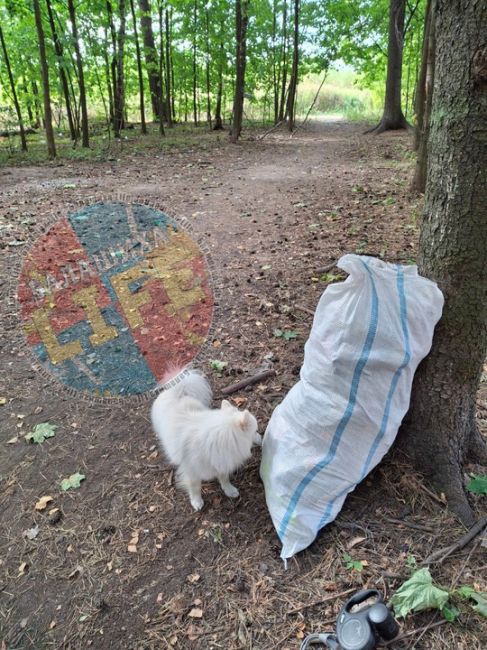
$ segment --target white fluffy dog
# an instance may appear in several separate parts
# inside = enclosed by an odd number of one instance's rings
[[[234,499],[240,495],[238,489],[230,483],[229,475],[250,457],[252,444],[261,444],[261,438],[257,432],[257,420],[248,410],[241,411],[226,400],[222,401],[220,409],[211,409],[212,391],[207,379],[197,371],[191,370],[174,386],[162,392],[154,402],[151,412],[152,424],[165,453],[170,462],[177,467],[178,480],[189,496],[192,505],[195,510],[200,510],[204,504],[201,494],[201,482],[218,478],[224,494]]]

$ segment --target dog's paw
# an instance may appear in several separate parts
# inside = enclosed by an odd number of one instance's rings
[[[194,496],[196,497],[191,497],[190,502],[191,500],[191,504],[196,511],[200,511],[203,507],[204,503],[203,499],[200,497],[198,497]]]
[[[232,485],[227,485],[229,486],[225,486],[224,491],[225,495],[230,498],[235,498],[239,497],[239,491],[236,487]]]

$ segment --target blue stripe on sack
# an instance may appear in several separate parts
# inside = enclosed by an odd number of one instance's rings
[[[411,354],[409,332],[407,318],[407,306],[404,285],[404,274],[401,267],[397,264],[397,288],[399,297],[401,326],[403,332],[405,352],[402,362],[394,374],[389,391],[387,396],[385,408],[380,428],[374,440],[362,470],[360,479],[357,483],[361,482],[368,472],[371,463],[380,442],[384,436],[388,422],[392,400],[401,374],[404,369],[408,364],[411,358]],[[328,521],[331,513],[336,502],[348,491],[350,491],[350,486],[347,486],[333,501],[329,503],[320,521],[319,528],[321,529]]]
[[[367,335],[359,359],[356,364],[353,375],[348,402],[343,415],[336,429],[327,455],[309,471],[296,488],[290,500],[286,511],[277,531],[279,538],[283,539],[291,517],[305,489],[318,473],[328,465],[334,458],[343,433],[346,428],[354,410],[361,375],[368,360],[373,343],[376,334],[379,314],[379,300],[372,274],[366,263],[361,262],[369,275],[371,283],[372,295],[371,312]]]

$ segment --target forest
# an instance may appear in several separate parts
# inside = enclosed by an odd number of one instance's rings
[[[487,211],[487,5],[485,0],[0,0],[0,650],[291,650],[326,647],[338,650],[485,650],[487,646]]]
[[[91,137],[120,137],[124,129],[135,128],[146,134],[148,125],[156,124],[162,138],[166,129],[184,123],[216,130],[231,127],[234,140],[239,136],[243,123],[286,124],[292,132],[297,120],[313,109],[319,92],[306,104],[299,85],[314,74],[323,84],[330,69],[336,63],[351,65],[357,74],[356,84],[372,90],[381,102],[385,89],[389,24],[388,1],[291,0],[263,0],[232,2],[224,0],[164,2],[160,0],[99,1],[3,0],[0,5],[0,126],[5,136],[18,132],[22,149],[27,150],[29,134],[45,128],[49,157],[56,155],[56,139],[69,138],[75,146],[89,147]],[[403,110],[407,119],[415,120],[417,87],[420,74],[426,0],[402,3],[398,37],[401,53],[397,72]],[[370,111],[360,98],[352,95],[339,104],[337,109],[359,115]]]

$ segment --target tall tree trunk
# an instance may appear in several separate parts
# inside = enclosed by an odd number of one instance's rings
[[[42,125],[44,129],[44,121],[41,117],[41,111],[40,104],[38,87],[36,82],[32,80],[31,84],[32,90],[32,94],[34,99],[35,121],[34,128],[38,128]]]
[[[54,133],[52,123],[52,112],[50,102],[49,73],[46,55],[44,30],[43,29],[39,0],[33,0],[35,17],[35,21],[38,38],[39,54],[42,78],[43,90],[44,112],[44,119],[48,152],[49,158],[56,158],[56,150],[54,138]]]
[[[152,26],[151,8],[149,0],[139,0],[139,6],[141,13],[141,24],[144,46],[144,52],[151,96],[151,102],[154,119],[163,120],[163,116],[160,114],[162,103],[161,99],[162,87],[161,81],[159,77],[159,65]]]
[[[224,44],[222,39],[220,42],[220,52],[218,66],[218,80],[217,95],[215,111],[215,119],[214,123],[213,130],[223,130],[222,109],[223,83],[223,76],[224,54]],[[220,36],[223,40],[223,24],[221,24],[221,31]]]
[[[166,65],[165,78],[166,100],[166,115],[169,128],[173,126],[172,107],[172,100],[171,102],[172,93],[171,82],[172,78],[171,55],[171,49],[170,42],[171,44],[170,22],[169,11],[166,6],[165,15],[165,61]]]
[[[115,122],[115,99],[117,92],[117,38],[115,26],[113,19],[113,8],[110,0],[106,0],[106,4],[108,19],[108,24],[110,32],[112,47],[112,54],[110,60],[110,77],[112,88],[113,105],[112,116],[112,126]]]
[[[210,82],[210,47],[209,24],[209,12],[208,5],[205,9],[206,27],[206,84],[207,106],[207,121],[210,129],[212,128],[211,107]]]
[[[171,86],[172,90],[171,97],[171,105],[173,122],[176,121],[175,98],[175,82],[174,69],[173,58],[172,35],[172,18],[173,12],[172,7],[170,11],[169,34],[169,54],[171,77]]]
[[[51,0],[46,0],[46,4],[48,13],[48,17],[54,45],[56,55],[58,60],[60,80],[65,102],[68,123],[71,139],[76,142],[77,136],[72,113],[67,77],[65,72],[63,62],[64,64],[63,46],[59,39],[56,28],[51,4]]]
[[[120,137],[124,122],[124,96],[125,92],[124,81],[124,54],[126,9],[125,8],[125,0],[119,0],[119,16],[120,22],[117,37],[116,75],[116,90],[114,98],[114,131],[115,137]]]
[[[246,42],[248,21],[249,17],[248,13],[249,9],[249,0],[236,0],[236,66],[235,89],[233,111],[232,128],[230,136],[232,143],[236,143],[240,135],[242,125],[245,84],[246,54]]]
[[[487,352],[487,303],[485,296],[487,281],[487,194],[485,134],[485,95],[487,88],[487,51],[484,38],[487,33],[487,7],[482,0],[437,0],[435,13],[436,37],[436,66],[428,150],[429,166],[420,244],[419,271],[437,282],[445,295],[445,307],[434,337],[432,351],[419,368],[415,378],[410,409],[403,427],[402,443],[416,466],[435,487],[446,495],[449,507],[469,526],[474,518],[463,488],[462,462],[468,457],[487,464],[486,445],[475,424],[475,404],[482,368]]]
[[[80,96],[81,118],[82,142],[82,147],[89,148],[89,131],[87,107],[82,57],[80,48],[77,28],[75,8],[73,0],[68,0],[68,9],[72,30],[77,72]]]
[[[32,110],[32,104],[30,96],[26,82],[24,80],[23,87],[23,92],[25,97],[25,101],[27,112],[29,123],[32,127],[33,128],[38,128],[34,126],[34,116]]]
[[[2,29],[0,24],[0,42],[6,67],[12,94],[15,109],[17,116],[19,127],[21,142],[21,147],[23,151],[27,151],[27,145],[23,120],[15,85],[5,41]]]
[[[401,106],[401,94],[402,66],[404,39],[404,28],[406,0],[390,0],[387,66],[387,72],[384,111],[381,120],[377,126],[367,132],[378,134],[387,130],[408,129],[408,124],[403,114]]]
[[[273,78],[273,93],[274,115],[274,124],[277,124],[279,112],[279,74],[277,60],[277,46],[276,42],[277,32],[277,0],[273,0],[273,11],[272,34],[272,56]]]
[[[288,129],[291,133],[294,129],[295,119],[295,113],[296,95],[298,74],[299,58],[299,0],[294,0],[294,21],[293,44],[293,58],[290,83],[289,86],[287,102]]]
[[[105,67],[105,72],[108,95],[109,103],[109,114],[110,122],[113,126],[114,109],[113,102],[113,85],[111,75],[111,69],[110,62],[108,54],[108,47],[102,48]],[[105,35],[104,42],[108,44],[108,30],[106,24],[104,27],[104,33]]]
[[[165,50],[164,41],[163,7],[163,1],[159,0],[158,7],[159,31],[159,69],[160,91],[160,108],[159,112],[162,117],[160,121],[160,131],[161,135],[164,135],[163,121],[169,121],[167,113],[168,104],[167,103],[167,98],[165,98],[163,90],[165,86],[165,58],[164,54]]]
[[[192,50],[193,56],[192,60],[193,72],[193,117],[194,125],[198,127],[198,118],[197,95],[197,65],[196,58],[197,46],[196,42],[197,34],[197,0],[194,0],[193,5],[193,37]]]
[[[287,21],[287,0],[284,0],[283,6],[282,25],[282,34],[281,57],[281,67],[282,71],[281,78],[281,93],[279,109],[278,121],[282,122],[285,116],[285,112],[286,100],[285,102],[287,83],[287,56],[288,44]]]
[[[130,6],[133,24],[136,53],[138,75],[140,108],[141,124],[141,132],[146,135],[147,131],[145,117],[144,92],[144,84],[140,48],[138,34],[136,15],[133,0],[130,0]]]
[[[422,102],[422,106],[418,106],[418,123],[416,129],[416,138],[419,140],[415,170],[411,188],[414,191],[422,193],[425,191],[427,174],[428,158],[428,142],[433,93],[435,62],[435,27],[433,14],[427,24],[427,35],[425,32],[425,37],[427,37],[426,58],[424,87],[417,95]],[[434,0],[431,5],[434,11]]]

